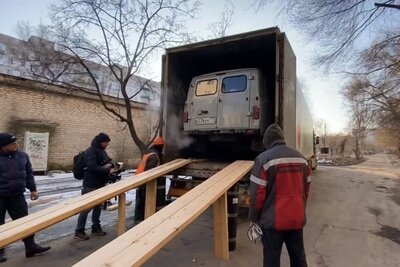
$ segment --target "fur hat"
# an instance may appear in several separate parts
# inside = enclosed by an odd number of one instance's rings
[[[15,142],[17,141],[17,139],[14,135],[7,133],[0,133],[0,148]]]

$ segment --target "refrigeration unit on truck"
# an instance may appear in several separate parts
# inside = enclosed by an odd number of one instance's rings
[[[263,150],[262,137],[267,127],[276,121],[282,128],[288,145],[298,149],[308,158],[311,165],[316,167],[312,118],[301,90],[297,85],[296,70],[296,58],[285,34],[275,27],[167,49],[163,59],[162,86],[163,92],[163,135],[166,141],[165,154],[167,161],[180,157],[186,157],[208,159],[200,164],[190,166],[183,171],[196,177],[211,175],[220,162],[228,163],[238,159],[252,160]]]

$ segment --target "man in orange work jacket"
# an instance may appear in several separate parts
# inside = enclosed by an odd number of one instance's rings
[[[153,141],[148,151],[144,155],[136,170],[136,174],[139,174],[143,172],[158,166],[162,164],[163,154],[162,154],[164,146],[164,141],[162,137],[156,137]],[[141,185],[138,189],[136,193],[135,217],[135,221],[143,221],[144,219],[145,202],[146,194],[146,185]]]

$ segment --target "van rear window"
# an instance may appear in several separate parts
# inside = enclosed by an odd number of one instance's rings
[[[241,76],[236,76],[228,77],[224,78],[222,82],[222,92],[225,93],[237,92],[241,92],[246,90],[247,82],[247,77],[244,75],[239,75]]]
[[[196,96],[212,95],[216,93],[217,91],[217,86],[218,82],[217,79],[212,79],[208,80],[204,80],[197,83],[196,88],[196,92],[195,90]]]

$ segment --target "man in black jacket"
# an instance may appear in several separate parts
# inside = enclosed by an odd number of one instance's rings
[[[100,133],[92,140],[91,145],[84,153],[85,170],[84,174],[82,194],[85,194],[105,186],[109,175],[112,170],[113,165],[112,161],[107,154],[105,150],[111,140],[108,135],[104,133]],[[81,212],[78,218],[78,223],[75,232],[75,238],[79,240],[88,240],[89,236],[85,232],[85,226],[88,214],[90,210]],[[102,236],[106,234],[101,228],[100,223],[101,205],[92,208],[92,234],[95,235]]]
[[[39,196],[37,192],[31,164],[29,157],[25,152],[18,151],[17,141],[16,137],[8,133],[0,133],[0,225],[5,224],[5,215],[7,211],[12,219],[15,220],[28,215],[28,207],[24,196],[25,188],[30,189],[30,198],[35,201]],[[23,239],[25,246],[26,257],[32,257],[36,254],[42,253],[48,251],[51,247],[42,247],[36,244],[34,240],[34,234]],[[7,260],[4,249],[3,247],[0,251],[0,262],[4,262]]]

